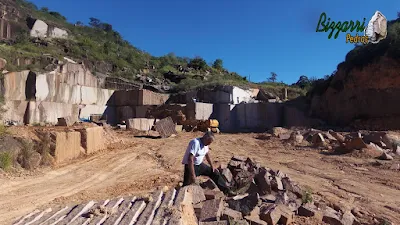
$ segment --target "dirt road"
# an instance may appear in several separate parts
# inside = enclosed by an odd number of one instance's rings
[[[149,191],[158,186],[175,186],[181,181],[182,171],[181,160],[188,141],[199,134],[191,133],[183,133],[178,136],[168,139],[124,138],[125,143],[103,152],[55,169],[43,169],[36,175],[20,177],[0,178],[0,224],[9,224],[17,217],[27,214],[37,208],[43,208],[55,204],[70,204],[95,199],[104,199]],[[228,162],[232,155],[250,156],[266,166],[283,171],[300,184],[311,189],[315,198],[322,198],[329,202],[334,203],[334,207],[344,209],[357,208],[366,215],[389,218],[394,224],[400,224],[400,171],[389,170],[390,166],[400,162],[396,159],[388,164],[380,163],[373,159],[364,159],[342,156],[325,155],[314,149],[297,149],[283,145],[279,140],[258,140],[255,134],[236,134],[234,135],[218,135],[217,141],[211,145],[213,159],[222,163]]]

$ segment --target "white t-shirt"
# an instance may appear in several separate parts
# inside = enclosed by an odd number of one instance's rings
[[[194,163],[195,165],[199,165],[202,163],[205,156],[208,152],[209,150],[208,146],[204,146],[204,145],[200,140],[200,138],[196,138],[190,141],[185,153],[184,158],[183,156],[182,164],[188,164],[189,160],[189,154],[192,154],[194,157]]]

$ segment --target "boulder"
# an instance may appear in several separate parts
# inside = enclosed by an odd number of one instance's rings
[[[339,133],[332,131],[327,132],[332,135],[335,139],[341,143],[344,143],[345,141],[345,137]]]
[[[30,35],[31,37],[42,38],[46,38],[48,33],[48,26],[44,21],[40,20],[36,20],[33,25],[32,30],[31,28]]]
[[[259,204],[259,195],[256,193],[252,193],[243,198],[239,199],[240,200],[231,199],[227,201],[228,204],[231,209],[241,212],[244,216],[250,215],[251,211]]]
[[[312,137],[312,141],[313,145],[318,147],[325,146],[326,144],[326,143],[325,139],[321,133],[316,133],[318,134],[314,134]]]
[[[279,135],[288,133],[289,131],[289,130],[282,127],[274,127],[272,130],[272,135],[276,137],[279,137]]]
[[[364,142],[362,138],[358,137],[356,137],[354,138],[349,141],[347,141],[345,145],[347,150],[356,150],[354,149],[360,150],[364,148],[367,148],[368,147],[365,142]]]
[[[200,216],[199,221],[202,222],[207,222],[219,220],[222,214],[223,210],[223,200],[221,199],[211,199],[213,200],[208,200],[203,203],[203,205]]]

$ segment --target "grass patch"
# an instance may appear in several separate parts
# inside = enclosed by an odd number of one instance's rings
[[[42,165],[46,166],[50,166],[54,164],[54,160],[51,154],[51,141],[50,134],[48,133],[44,133],[41,139],[41,143],[40,143],[38,151],[41,155],[42,158],[41,163]]]
[[[13,163],[12,156],[9,152],[2,152],[4,153],[0,153],[0,168],[1,168],[6,171],[8,171],[11,167]]]
[[[30,160],[34,152],[34,147],[33,143],[29,141],[23,140],[22,143],[22,145],[20,161],[21,166],[26,169],[31,169]]]
[[[313,201],[313,192],[311,188],[308,188],[304,191],[303,192],[302,203],[304,204],[308,203],[312,203]]]
[[[8,134],[8,130],[7,129],[4,125],[0,124],[0,137],[5,135]]]

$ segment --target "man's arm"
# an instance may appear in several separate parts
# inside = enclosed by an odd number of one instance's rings
[[[208,151],[205,156],[206,156],[206,159],[210,166],[213,172],[214,172],[214,167],[211,159],[210,154]]]
[[[194,156],[193,154],[189,154],[188,167],[189,167],[190,179],[190,183],[195,183],[196,179],[196,177],[194,167]]]

